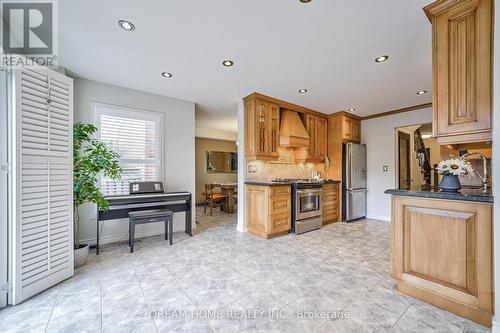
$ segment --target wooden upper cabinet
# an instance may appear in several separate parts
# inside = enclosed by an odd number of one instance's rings
[[[327,149],[327,119],[325,118],[310,114],[306,114],[306,129],[309,134],[310,138],[309,154],[306,160],[307,162],[318,163],[323,163],[326,155]]]
[[[322,117],[318,117],[317,119],[316,134],[316,148],[318,155],[318,159],[322,162],[323,162],[327,154],[327,126],[328,122],[327,119]]]
[[[269,140],[268,156],[277,158],[279,155],[279,150],[278,152],[280,136],[279,138],[280,121],[279,116],[280,118],[280,110],[279,106],[273,103],[268,103],[267,108],[269,123],[268,128],[267,126],[268,132],[268,142]]]
[[[353,119],[349,117],[343,116],[342,119],[342,130],[343,138],[347,140],[352,140],[353,138]]]
[[[361,140],[361,124],[360,120],[353,119],[352,128],[352,140],[356,142],[360,142]]]
[[[492,139],[492,8],[492,0],[439,0],[423,8],[431,21],[433,33],[433,119],[434,133],[440,144],[488,141]]]
[[[279,106],[275,104],[255,98],[251,99],[245,101],[245,158],[251,160],[272,160],[278,158],[279,138]]]
[[[345,112],[341,112],[332,116],[330,122],[335,125],[334,127],[339,131],[335,137],[344,141],[357,142],[358,144],[361,140],[361,122],[359,118],[355,116]]]
[[[309,147],[307,160],[308,162],[312,162],[316,160],[317,156],[316,155],[316,121],[317,117],[316,116],[307,114],[306,117],[306,129],[310,137],[310,143]]]

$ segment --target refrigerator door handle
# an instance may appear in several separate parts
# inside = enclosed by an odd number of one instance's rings
[[[352,156],[352,145],[351,143],[347,143],[346,146],[346,188],[351,189],[352,183],[351,177],[352,175],[352,160],[351,162]]]

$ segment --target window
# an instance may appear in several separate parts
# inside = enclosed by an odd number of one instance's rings
[[[129,193],[129,183],[137,181],[158,181],[162,180],[161,136],[162,122],[162,114],[130,109],[114,106],[98,104],[95,108],[96,121],[99,132],[100,139],[109,144],[116,153],[120,154],[120,164],[123,170],[122,179],[118,181],[114,181],[106,177],[102,177],[100,185],[102,191],[104,195],[123,195]]]

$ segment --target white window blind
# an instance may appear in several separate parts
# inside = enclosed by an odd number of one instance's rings
[[[102,191],[105,196],[129,194],[129,183],[136,181],[158,181],[162,179],[161,138],[162,118],[160,114],[142,111],[127,109],[119,107],[103,105],[96,105],[96,117],[98,124],[100,139],[109,144],[113,150],[120,155],[120,165],[122,168],[122,179],[118,181],[114,181],[106,177],[102,177],[100,186]]]

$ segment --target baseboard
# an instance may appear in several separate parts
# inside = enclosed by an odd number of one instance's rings
[[[103,236],[100,237],[100,245],[108,244],[113,243],[124,242],[124,241],[128,242],[128,232],[119,234]],[[140,232],[136,232],[135,239],[143,238],[148,237],[160,235],[164,235],[164,230],[160,231],[154,231]],[[91,238],[89,239],[84,239],[80,240],[80,243],[92,245],[96,245],[96,238]],[[184,229],[178,231],[174,230],[174,234],[177,232],[184,232]],[[193,231],[196,230],[196,226],[193,224]]]
[[[492,322],[492,333],[500,333],[500,322],[498,321],[496,321],[496,317],[494,315]]]
[[[390,216],[379,215],[375,214],[367,214],[366,218],[390,222],[391,220]]]

